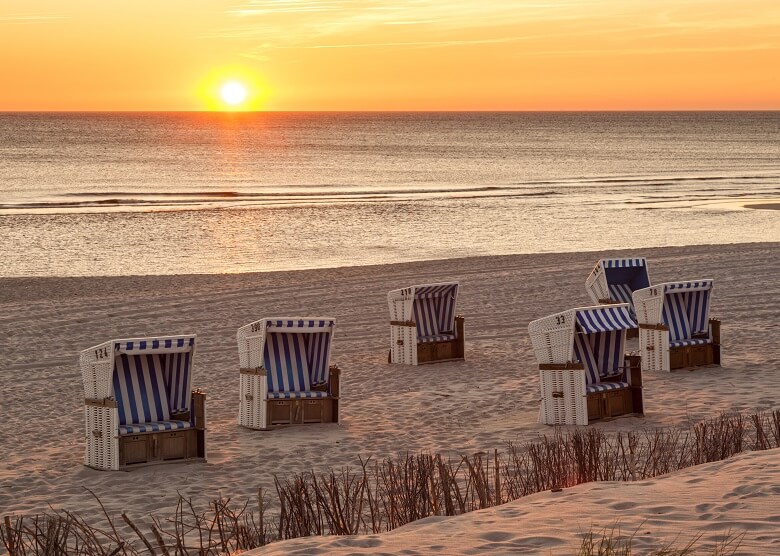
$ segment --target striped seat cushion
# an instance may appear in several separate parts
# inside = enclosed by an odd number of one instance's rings
[[[128,425],[168,421],[170,420],[170,412],[163,372],[163,363],[159,354],[142,354],[135,355],[121,354],[116,357],[113,379],[114,396],[117,402],[119,418],[119,425]]]
[[[119,435],[128,435],[142,433],[187,429],[192,427],[191,423],[187,421],[174,421],[169,420],[165,421],[159,421],[126,425],[119,425]]]
[[[267,399],[293,399],[316,398],[328,398],[328,392],[318,391],[299,391],[297,392],[268,392]]]
[[[630,384],[626,382],[598,382],[600,383],[588,384],[586,387],[586,394],[589,393],[599,392],[629,388]]]
[[[418,337],[418,343],[427,343],[447,341],[455,340],[456,338],[455,334],[440,334],[438,335],[434,335],[428,336]]]
[[[696,338],[698,339],[686,339],[674,341],[670,341],[670,348],[687,346],[698,345],[704,345],[712,343],[710,339],[702,338],[703,339]]]

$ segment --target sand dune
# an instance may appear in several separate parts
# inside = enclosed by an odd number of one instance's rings
[[[125,511],[136,517],[171,510],[177,492],[203,503],[220,494],[241,501],[255,497],[258,487],[272,488],[272,476],[356,464],[358,454],[381,459],[402,450],[428,450],[453,454],[501,448],[506,441],[525,441],[551,430],[536,423],[539,393],[536,366],[526,328],[528,321],[563,309],[590,304],[583,283],[600,253],[575,253],[476,258],[310,271],[230,275],[199,275],[148,277],[0,279],[0,513],[32,513],[52,507],[86,511],[94,502],[83,486],[95,490],[111,512]],[[776,301],[780,296],[780,283],[777,278],[779,243],[654,249],[622,254],[640,254],[648,256],[652,281],[708,277],[716,280],[712,312],[723,319],[724,366],[646,377],[646,417],[618,419],[593,425],[608,431],[687,424],[723,411],[777,408],[780,383]],[[83,467],[83,392],[76,354],[83,349],[110,338],[197,332],[198,348],[194,383],[208,393],[209,462],[146,467],[128,472],[100,472]],[[338,323],[333,358],[343,369],[343,425],[319,425],[264,432],[237,427],[238,365],[235,337],[237,327],[259,317],[304,314],[334,316]],[[403,285],[455,279],[462,283],[459,311],[466,316],[466,361],[416,367],[387,365],[388,333],[386,292]],[[640,522],[653,505],[639,505],[626,511]],[[720,472],[723,492],[739,487],[726,471]],[[576,491],[585,499],[588,489],[618,489],[613,485],[591,485]],[[757,486],[762,479],[758,471],[743,484]],[[706,482],[708,470],[689,471]],[[543,518],[533,528],[545,536]],[[551,495],[543,493],[534,498],[538,503]]]
[[[273,544],[249,554],[288,555],[402,554],[407,555],[445,554],[449,555],[498,554],[576,554],[583,535],[593,531],[595,539],[604,533],[631,538],[632,553],[641,554],[666,547],[671,543],[679,550],[700,534],[696,545],[697,553],[712,553],[731,533],[735,538],[744,533],[738,554],[780,554],[780,504],[780,450],[775,450],[742,454],[730,460],[706,464],[654,479],[630,483],[603,482],[585,484],[558,492],[543,492],[496,507],[454,517],[434,517],[421,520],[381,535],[295,539]]]

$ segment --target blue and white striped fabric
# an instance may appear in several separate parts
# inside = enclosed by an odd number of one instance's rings
[[[172,411],[186,411],[190,409],[191,397],[191,383],[192,379],[191,366],[191,352],[163,354],[164,376],[169,406]]]
[[[297,319],[295,320],[269,320],[266,325],[269,327],[298,328],[304,329],[307,328],[320,328],[331,327],[335,325],[335,321],[331,320],[311,320]]]
[[[581,327],[583,332],[587,334],[603,332],[624,330],[637,327],[637,323],[631,316],[627,307],[623,306],[604,306],[578,310],[576,314],[577,322]]]
[[[195,342],[195,338],[191,336],[176,338],[170,338],[162,340],[158,339],[131,341],[123,341],[115,343],[115,352],[120,353],[141,352],[145,351],[160,350],[171,352],[180,351],[190,351]]]
[[[456,339],[456,334],[440,334],[439,335],[427,336],[418,338],[418,343],[429,343],[446,341],[450,341]]]
[[[162,421],[167,421],[171,418],[163,373],[163,366],[160,354],[144,354],[130,355],[121,352],[116,358],[113,380],[114,396],[117,402],[119,417],[119,425],[126,425]]]
[[[598,383],[601,377],[612,376],[623,372],[625,340],[625,330],[638,326],[629,314],[628,306],[610,306],[577,310],[576,315],[577,323],[575,328],[574,351],[574,356],[586,366],[586,384],[593,384]]]
[[[267,332],[263,356],[264,364],[267,374],[267,382],[269,395],[273,392],[298,392],[310,390],[311,386],[306,345],[303,334],[293,333]]]
[[[328,359],[331,337],[330,332],[318,332],[320,333],[304,334],[304,336],[310,380],[311,385],[326,383],[328,380]]]
[[[600,378],[599,367],[598,363],[594,355],[590,344],[586,335],[579,333],[575,333],[574,338],[574,358],[584,364],[585,368],[585,372],[586,384],[593,384],[598,382]]]
[[[317,398],[321,398],[328,397],[328,393],[323,391],[300,391],[298,392],[268,392],[267,399],[294,399]]]
[[[645,266],[645,258],[625,258],[623,259],[603,259],[603,264],[604,268],[620,268],[641,267]]]
[[[630,387],[630,384],[626,382],[600,382],[602,383],[591,384],[586,386],[586,393],[602,392],[604,391],[617,390]]]
[[[172,421],[149,422],[136,424],[122,425],[119,426],[119,435],[125,435],[152,432],[187,429],[192,427],[191,423],[187,421]]]
[[[616,283],[618,284],[608,284],[608,287],[610,294],[611,299],[623,303],[627,303],[632,304],[632,291],[630,285],[624,284]]]
[[[419,286],[415,288],[414,313],[413,317],[417,326],[418,340],[421,342],[442,341],[430,339],[431,338],[446,335],[456,338],[455,319],[455,306],[458,290],[458,284],[444,284],[432,286]]]
[[[599,262],[603,266],[610,298],[617,302],[627,303],[631,306],[630,313],[634,316],[632,292],[649,286],[649,276],[645,258],[626,258],[624,259],[603,259]]]
[[[670,348],[679,347],[697,345],[704,345],[712,343],[710,339],[703,339],[698,338],[694,339],[687,339],[674,341],[670,341]]]
[[[664,284],[664,297],[662,313],[663,323],[670,328],[670,342],[676,342],[684,340],[690,340],[694,334],[707,332],[709,325],[709,317],[710,295],[713,284],[711,280]]]

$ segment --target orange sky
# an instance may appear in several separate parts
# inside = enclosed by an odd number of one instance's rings
[[[0,11],[0,110],[195,110],[221,108],[217,92],[220,84],[233,78],[247,84],[251,95],[244,109],[290,110],[569,110],[674,109],[780,109],[780,0],[135,0],[1,0]]]

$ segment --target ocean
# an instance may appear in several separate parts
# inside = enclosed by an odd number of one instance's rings
[[[629,249],[640,255],[643,247],[780,241],[780,211],[743,208],[750,203],[780,203],[780,112],[717,112],[481,113],[0,113],[0,276],[88,276],[250,272],[360,265],[484,255]]]

